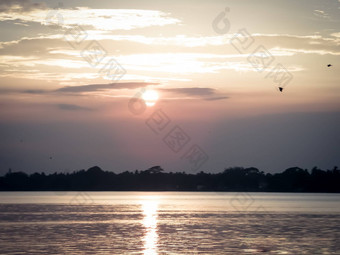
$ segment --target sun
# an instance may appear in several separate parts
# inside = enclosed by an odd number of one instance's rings
[[[149,90],[145,91],[142,95],[142,98],[145,102],[146,105],[151,107],[152,105],[153,107],[159,98],[159,96],[157,92],[158,91],[153,90]]]

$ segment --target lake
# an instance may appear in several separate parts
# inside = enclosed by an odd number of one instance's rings
[[[340,254],[340,194],[263,193],[203,192],[0,192],[0,254],[7,254],[186,254],[331,254]]]

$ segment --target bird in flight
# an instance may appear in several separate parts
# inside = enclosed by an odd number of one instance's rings
[[[283,87],[279,87],[279,91],[282,92],[283,91]]]
[[[327,67],[331,67],[333,65],[329,64],[328,63]]]

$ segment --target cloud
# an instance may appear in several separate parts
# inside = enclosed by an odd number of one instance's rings
[[[173,94],[176,94],[183,95],[191,97],[197,97],[210,101],[227,99],[228,97],[221,95],[216,89],[210,88],[193,87],[189,88],[163,88],[158,90],[166,92]]]
[[[78,110],[84,111],[88,111],[93,110],[93,109],[81,106],[80,106],[73,104],[57,104],[57,107],[62,110],[73,111],[80,111]]]
[[[177,52],[176,57],[185,50],[187,56],[191,55],[198,58],[234,58],[247,57],[247,54],[238,54],[230,44],[230,38],[218,36],[219,37],[191,37],[185,36],[163,37],[149,37],[138,35],[119,35],[106,31],[97,31],[90,30],[86,31],[89,35],[84,40],[84,47],[88,44],[88,40],[97,39],[108,53],[117,53],[118,48],[121,55],[140,54],[158,53],[158,55],[163,54],[168,51]],[[58,33],[53,35],[48,34],[31,37],[25,37],[12,41],[0,42],[0,55],[38,56],[41,57],[42,55],[52,57],[72,57],[79,56],[80,52],[73,49],[66,42],[62,34]],[[311,52],[321,50],[330,54],[336,54],[340,52],[339,45],[339,37],[336,32],[329,37],[324,37],[320,35],[306,35],[304,36],[284,34],[251,34],[255,41],[256,39],[257,44],[263,44],[267,49],[275,47],[297,49],[310,50]]]
[[[125,82],[123,83],[100,84],[96,84],[77,86],[69,86],[63,87],[54,91],[54,92],[71,93],[77,93],[90,92],[106,90],[113,89],[134,89],[144,87],[150,85],[158,85],[158,83],[144,82]]]
[[[116,35],[105,33],[107,34],[101,32],[96,34],[96,38],[101,40],[104,39],[119,41],[126,41],[137,42],[142,44],[151,45],[170,45],[186,47],[192,47],[211,46],[224,45],[229,44],[230,38],[232,37],[231,35],[215,36],[196,36],[178,35],[171,37],[153,37],[141,35]],[[95,31],[89,33],[97,33]]]
[[[329,20],[330,19],[330,15],[324,11],[320,10],[314,10],[313,15],[320,18]]]
[[[337,51],[329,51],[322,49],[300,49],[284,48],[280,48],[276,47],[276,48],[269,49],[271,53],[275,52],[277,55],[288,56],[292,56],[296,54],[302,54],[300,53],[307,54],[312,54],[325,55],[329,54],[330,55],[338,56],[340,55],[340,51],[336,52]],[[273,53],[272,55],[274,55]]]
[[[228,38],[218,37],[193,37],[189,36],[157,37],[113,34],[109,35],[109,31],[98,31],[112,38],[99,41],[109,56],[115,55],[116,59],[127,71],[125,78],[131,81],[141,80],[158,81],[156,77],[178,79],[188,79],[189,74],[215,74],[227,70],[234,70],[238,72],[257,72],[246,59],[249,54],[239,54],[229,43]],[[59,81],[61,85],[75,85],[101,83],[106,81],[99,80],[98,70],[91,67],[81,55],[81,50],[73,49],[63,38],[58,30],[57,34],[41,35],[27,37],[0,43],[0,77],[29,79],[34,80]],[[294,61],[302,55],[327,55],[340,56],[340,38],[339,33],[333,33],[327,37],[319,35],[264,34],[252,34],[258,45],[264,45],[279,62],[281,57],[296,57],[290,65],[286,66],[289,71],[296,72],[309,68]],[[83,48],[90,43],[84,40]],[[212,44],[216,38],[216,44]],[[271,67],[263,71],[269,71]]]
[[[35,10],[43,10],[47,9],[45,3],[33,3],[29,0],[2,0],[0,4],[0,12],[4,12],[9,13],[9,12],[16,13],[29,12]]]
[[[209,98],[205,98],[205,100],[210,101],[214,101],[227,99],[230,98],[226,96],[223,96],[219,97],[215,97]]]
[[[26,90],[22,91],[23,93],[30,94],[44,94],[48,91],[44,90],[38,89],[28,89],[30,90]]]
[[[123,83],[100,84],[95,84],[76,86],[67,86],[54,90],[32,89],[14,89],[4,88],[0,87],[1,94],[25,94],[40,95],[47,94],[45,95],[60,94],[79,94],[89,92],[94,92],[108,90],[132,89],[142,88],[151,85],[159,85],[159,83],[145,82],[121,82]]]
[[[82,7],[76,7],[72,9],[65,9],[51,10],[48,12],[38,6],[32,5],[31,9],[27,7],[20,7],[18,10],[22,9],[26,11],[25,13],[20,12],[5,4],[3,9],[6,11],[0,13],[0,21],[11,21],[24,23],[33,22],[48,26],[55,26],[65,28],[81,27],[85,29],[92,28],[96,30],[110,31],[117,30],[128,30],[153,26],[162,26],[176,24],[182,22],[178,19],[171,17],[169,13],[165,13],[160,11],[152,10],[120,9],[93,9]],[[22,3],[26,1],[18,1]],[[11,5],[15,7],[19,5]]]
[[[340,32],[335,32],[337,33],[332,33],[331,36],[338,38],[340,38]],[[340,0],[339,0],[339,1],[340,1]]]
[[[172,93],[188,95],[201,96],[212,95],[215,93],[215,89],[209,88],[204,88],[194,87],[192,88],[176,88],[162,89],[160,90]]]

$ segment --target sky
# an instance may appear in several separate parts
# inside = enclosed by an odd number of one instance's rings
[[[166,171],[184,171],[194,173],[201,171],[217,172],[233,166],[256,167],[265,172],[280,172],[290,167],[331,169],[340,165],[340,59],[340,0],[319,0],[281,1],[275,0],[191,1],[187,0],[159,1],[152,0],[110,1],[55,1],[1,0],[0,8],[0,175],[5,174],[10,167],[12,171],[37,172],[69,172],[97,165],[103,169],[117,172],[143,170],[159,164]]]

